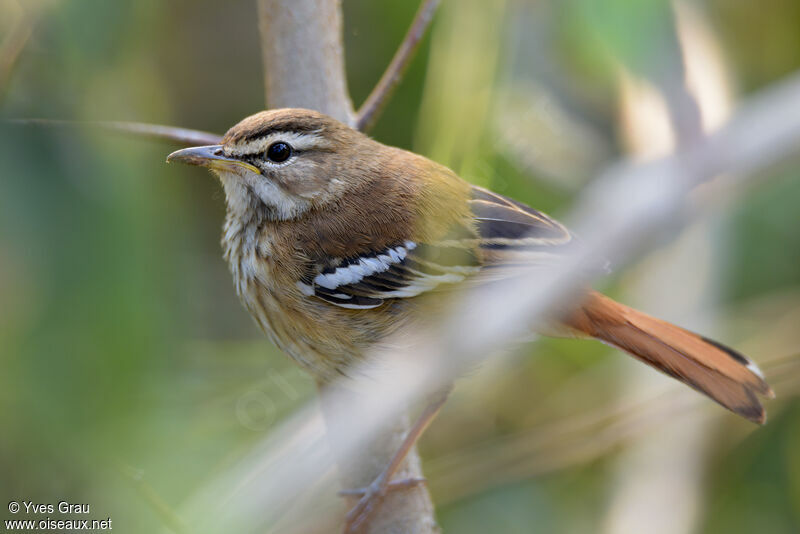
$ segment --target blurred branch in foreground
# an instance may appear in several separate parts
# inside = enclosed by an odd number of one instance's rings
[[[586,246],[548,268],[540,268],[516,278],[474,288],[464,295],[443,324],[433,324],[413,340],[402,340],[353,373],[362,400],[356,412],[346,414],[347,430],[340,429],[339,451],[355,455],[386,421],[396,420],[405,407],[445,384],[527,332],[532,321],[572,294],[577,283],[587,278],[586,266],[594,264],[596,257],[609,256],[623,262],[659,242],[652,237],[680,227],[689,190],[716,176],[728,187],[737,187],[749,176],[797,152],[800,145],[800,75],[795,75],[753,97],[720,130],[667,157],[639,165],[624,163],[608,171],[586,190],[571,218],[576,232],[584,238]],[[285,516],[288,505],[306,494],[326,469],[321,419],[310,406],[282,424],[242,462],[207,487],[192,504],[199,522],[211,528],[234,524],[239,531],[262,530]],[[336,399],[322,399],[327,406],[340,405]]]
[[[507,437],[490,440],[446,456],[425,463],[433,484],[433,490],[441,504],[483,492],[495,487],[531,478],[593,460],[645,435],[669,420],[687,417],[701,417],[712,420],[730,416],[709,404],[706,399],[676,384],[667,391],[645,400],[629,398],[621,402],[616,400],[592,409]],[[784,402],[800,393],[800,353],[761,361],[770,383],[779,391],[779,401]],[[776,408],[774,401],[770,406]]]
[[[733,423],[739,423],[694,392],[670,382],[668,388],[654,395],[630,394],[623,399],[603,402],[596,408],[580,409],[555,421],[535,422],[535,428],[503,438],[491,439],[426,462],[434,492],[442,504],[486,491],[493,487],[512,483],[591,461],[649,433],[668,419],[701,416],[706,421],[720,421],[726,418]],[[770,403],[772,415],[786,403],[800,395],[800,338],[796,326],[800,320],[800,311],[797,306],[800,293],[781,293],[739,306],[726,322],[736,323],[758,317],[759,327],[755,333],[738,342],[753,355],[757,346],[776,356],[759,358],[759,363],[777,394],[777,400]],[[590,368],[585,380],[574,380],[554,398],[537,403],[539,414],[557,413],[554,406],[560,404],[563,398],[578,398],[582,393],[590,400],[600,396],[597,378]],[[743,423],[736,426],[736,437],[743,439],[757,429]],[[727,446],[734,446],[739,439],[727,440]],[[586,389],[594,386],[597,390],[586,395]]]

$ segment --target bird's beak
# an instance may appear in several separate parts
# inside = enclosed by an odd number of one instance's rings
[[[209,145],[182,149],[171,153],[167,158],[167,163],[177,161],[191,165],[203,166],[215,170],[237,171],[243,168],[251,171],[257,174],[261,173],[260,169],[252,165],[241,160],[225,156],[221,145]]]

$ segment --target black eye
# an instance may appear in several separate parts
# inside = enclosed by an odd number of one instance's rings
[[[279,141],[270,145],[266,151],[266,155],[268,159],[276,163],[280,163],[286,161],[291,156],[292,152],[291,146],[284,142]]]

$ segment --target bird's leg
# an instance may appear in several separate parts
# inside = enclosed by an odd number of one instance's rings
[[[393,475],[397,472],[404,459],[438,413],[449,395],[450,388],[437,394],[434,400],[427,405],[409,430],[399,448],[379,476],[368,487],[341,491],[339,495],[348,496],[361,496],[360,500],[347,514],[343,534],[355,534],[361,530],[371,513],[378,507],[385,496],[389,491],[412,488],[424,483],[425,479],[416,478],[391,481]]]
[[[411,489],[426,482],[426,478],[406,478],[404,479],[394,480],[387,483],[386,482],[384,494],[396,490]],[[365,488],[360,488],[341,490],[337,493],[341,496],[346,497],[362,497],[370,492],[375,486],[379,479],[382,479],[382,474],[369,486]]]

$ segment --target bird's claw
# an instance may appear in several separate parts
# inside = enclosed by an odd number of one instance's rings
[[[356,505],[346,514],[344,534],[355,534],[360,531],[371,514],[378,507],[389,492],[394,491],[414,488],[427,482],[425,478],[408,478],[388,482],[383,474],[378,477],[367,487],[340,491],[338,495],[350,497],[361,497]]]

